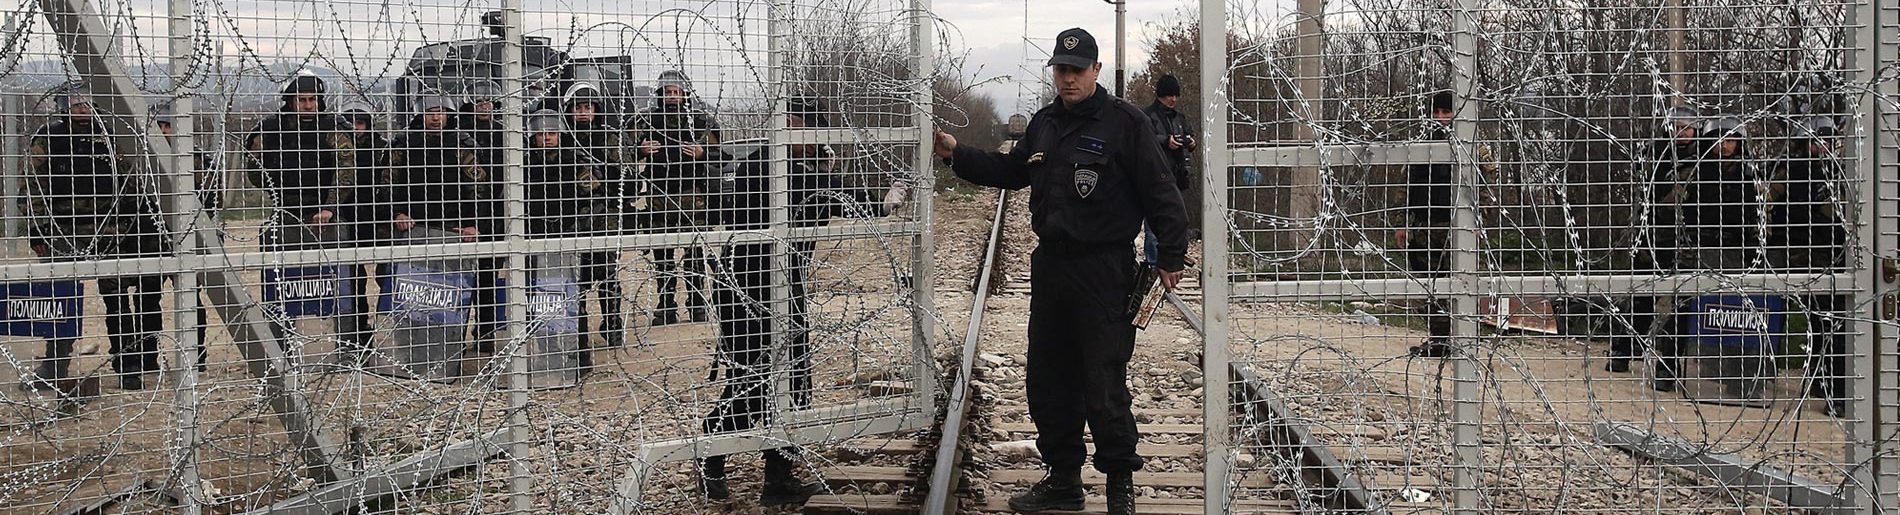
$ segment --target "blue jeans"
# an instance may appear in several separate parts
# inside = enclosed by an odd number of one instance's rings
[[[1144,245],[1143,243],[1145,261],[1147,265],[1154,266],[1158,264],[1158,241],[1155,234],[1150,226],[1144,224],[1143,231]]]

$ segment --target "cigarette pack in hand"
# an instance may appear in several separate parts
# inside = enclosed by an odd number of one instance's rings
[[[1132,319],[1132,325],[1144,330],[1153,318],[1165,295],[1165,290],[1159,280],[1158,270],[1153,266],[1141,262],[1137,267],[1135,283],[1128,300],[1127,313]]]

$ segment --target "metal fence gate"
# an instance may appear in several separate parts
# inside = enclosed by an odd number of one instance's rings
[[[758,453],[924,427],[933,412],[930,204],[926,191],[933,45],[928,3],[907,0],[675,1],[135,2],[42,0],[9,11],[0,65],[6,233],[0,276],[0,512],[324,513],[611,512],[673,513],[696,509],[699,460],[731,454],[734,476],[757,475]]]
[[[1301,2],[1202,1],[1199,34],[1207,149],[1205,367],[1231,371],[1231,381],[1206,383],[1208,513],[1246,511],[1247,500],[1274,499],[1360,512],[1885,513],[1900,505],[1894,456],[1896,240],[1900,227],[1893,62],[1900,9],[1876,2],[1645,1],[1560,3],[1487,0]]]

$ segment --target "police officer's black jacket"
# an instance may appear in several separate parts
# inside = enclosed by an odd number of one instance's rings
[[[1185,115],[1174,109],[1164,105],[1157,100],[1143,110],[1144,114],[1149,118],[1158,142],[1176,179],[1177,189],[1186,190],[1190,185],[1190,147],[1186,138],[1181,139],[1182,147],[1175,149],[1167,148],[1166,140],[1171,136],[1184,136],[1191,137],[1198,141],[1198,128]]]
[[[1835,204],[1841,200],[1836,191],[1836,182],[1842,179],[1844,170],[1838,157],[1830,155],[1813,155],[1804,141],[1792,148],[1784,169],[1784,200],[1773,211],[1773,234],[1769,245],[1797,247],[1839,247],[1846,244],[1846,233],[1837,209],[1846,208]]]
[[[789,205],[788,224],[794,227],[809,227],[825,225],[833,218],[845,214],[846,202],[867,202],[862,190],[845,190],[837,174],[823,172],[812,159],[793,159],[788,163]],[[728,166],[728,175],[732,183],[731,192],[721,192],[715,211],[708,219],[712,223],[725,226],[729,230],[758,230],[767,228],[770,222],[770,165],[762,149]],[[851,200],[839,199],[836,195],[849,195]]]
[[[408,216],[417,223],[450,230],[473,226],[485,235],[494,235],[498,226],[491,177],[477,155],[478,145],[470,135],[457,129],[453,116],[444,130],[432,131],[423,129],[418,115],[407,131],[390,142],[390,193],[392,209],[388,220],[399,214]]]
[[[716,155],[714,147],[719,144],[718,126],[715,119],[703,111],[683,105],[670,105],[662,103],[642,112],[638,119],[637,134],[632,144],[636,146],[645,141],[655,141],[661,145],[657,154],[645,157],[650,163],[666,165],[703,161]],[[706,173],[702,168],[691,166],[662,166],[649,169],[654,182],[664,193],[673,194],[687,193],[707,178],[695,174]],[[685,145],[700,145],[705,152],[698,160],[685,156],[682,149]],[[643,156],[645,150],[635,150]]]
[[[385,229],[377,227],[389,221],[391,214],[391,195],[386,181],[389,176],[389,141],[374,131],[362,131],[354,135],[358,164],[353,202],[345,211],[349,221],[355,225],[360,239],[384,236]]]
[[[1703,251],[1740,248],[1751,249],[1762,243],[1757,237],[1763,211],[1757,186],[1762,180],[1761,171],[1744,146],[1734,157],[1718,157],[1712,149],[1698,165],[1695,176],[1688,189],[1690,198],[1685,203],[1681,215],[1684,225],[1697,235],[1696,246]]]
[[[245,148],[251,161],[249,168],[253,185],[263,189],[272,196],[279,210],[304,221],[320,210],[340,211],[351,199],[357,168],[353,127],[345,120],[328,112],[308,116],[290,112],[283,112],[260,121],[255,131],[246,138]]]
[[[502,165],[504,146],[503,142],[507,131],[501,121],[493,117],[483,119],[471,113],[463,115],[460,120],[461,125],[476,143],[480,160],[484,166],[494,167]]]
[[[1006,155],[960,145],[953,155],[952,168],[962,178],[978,185],[1011,189],[1031,188],[1032,227],[1044,245],[1131,245],[1145,219],[1160,240],[1159,268],[1171,271],[1182,270],[1185,260],[1187,228],[1184,204],[1146,115],[1126,101],[1112,96],[1098,84],[1094,95],[1073,106],[1065,106],[1059,99],[1037,112],[1028,125],[1025,137]]]
[[[1679,140],[1657,140],[1653,145],[1655,166],[1650,173],[1649,179],[1650,227],[1667,228],[1672,231],[1678,220],[1678,216],[1675,201],[1679,197],[1678,186],[1690,183],[1694,178],[1705,149],[1698,141],[1693,139]]]
[[[524,167],[525,175],[526,214],[529,235],[533,237],[569,237],[593,234],[600,226],[594,219],[601,209],[602,188],[597,176],[598,164],[570,148],[536,148],[528,151]]]
[[[114,158],[112,143],[97,121],[76,125],[63,118],[42,128],[32,137],[28,153],[26,177],[21,203],[22,211],[31,221],[29,240],[34,245],[49,244],[48,238],[67,236],[92,236],[63,234],[65,230],[53,228],[53,223],[85,230],[112,229],[125,220],[114,218],[132,216],[134,203],[129,196],[121,195],[121,188],[129,185],[117,175],[120,163]]]
[[[601,179],[609,197],[623,198],[637,192],[636,184],[627,183],[632,179],[623,167],[630,164],[625,154],[626,148],[622,129],[612,124],[602,121],[605,115],[601,114],[591,123],[573,123],[569,131],[563,133],[563,146],[574,149],[583,156],[601,164],[602,170]]]
[[[1449,163],[1421,163],[1408,166],[1407,204],[1409,208],[1407,212],[1409,227],[1423,229],[1446,229],[1451,225],[1454,199],[1452,187],[1456,167]],[[1438,141],[1449,140],[1449,133],[1441,127],[1433,131],[1430,139]],[[1417,238],[1418,243],[1430,244],[1436,240],[1430,238]]]

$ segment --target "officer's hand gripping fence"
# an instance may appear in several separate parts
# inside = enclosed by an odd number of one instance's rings
[[[1347,506],[1384,513],[1437,512],[1584,513],[1885,512],[1897,504],[1892,446],[1895,208],[1892,42],[1877,37],[1896,26],[1893,10],[1868,2],[1675,1],[1565,4],[1457,1],[1316,2],[1203,2],[1200,30],[1201,60],[1202,95],[1190,109],[1209,126],[1206,158],[1207,368],[1246,371],[1208,385],[1209,513],[1264,499],[1290,499],[1306,509]],[[1276,428],[1284,422],[1251,417],[1262,391],[1278,396],[1332,453],[1365,488],[1364,494],[1321,488],[1313,466]]]
[[[12,9],[0,57],[5,225],[0,356],[0,512],[421,512],[522,511],[679,513],[703,510],[703,459],[730,454],[725,474],[736,497],[759,495],[761,450],[785,450],[793,477],[810,482],[827,463],[824,447],[858,436],[914,430],[930,422],[935,392],[929,194],[887,204],[891,188],[924,188],[935,40],[927,4],[896,0],[761,2],[142,2],[47,0]]]

